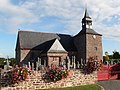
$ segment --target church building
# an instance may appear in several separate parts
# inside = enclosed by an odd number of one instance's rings
[[[39,57],[41,60],[41,64],[45,64],[45,66],[49,66],[52,64],[60,65],[61,63],[65,61],[67,62],[68,57],[70,61],[70,64],[72,64],[72,60],[75,60],[75,63],[79,62],[80,64],[82,59],[83,61],[81,62],[87,62],[88,58],[97,56],[98,58],[102,59],[102,35],[93,30],[92,25],[92,19],[89,15],[86,8],[84,16],[82,20],[82,29],[78,34],[74,36],[65,34],[51,33],[38,32],[28,31],[19,31],[18,34],[16,45],[16,56],[17,64],[23,65],[24,64],[28,64],[28,62],[33,63],[37,62]]]

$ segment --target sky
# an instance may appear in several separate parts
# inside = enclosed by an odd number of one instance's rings
[[[84,15],[85,7],[87,7],[89,15],[90,15],[93,21],[93,29],[97,32],[103,35],[102,37],[103,43],[103,56],[106,51],[110,54],[112,54],[112,51],[116,50],[120,52],[120,0],[0,0],[0,57],[7,57],[7,56],[11,57],[15,57],[15,51],[17,35],[19,30],[23,30],[41,32],[60,33],[65,34],[76,35],[81,29],[81,21]]]

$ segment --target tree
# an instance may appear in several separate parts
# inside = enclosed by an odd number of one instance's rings
[[[0,58],[0,68],[3,68],[5,63],[4,60],[5,62],[5,58]]]
[[[106,57],[108,54],[107,50],[105,53]]]
[[[4,58],[0,58],[0,68],[4,68],[4,66],[6,63],[6,59]],[[10,62],[10,66],[15,66],[16,65],[16,61],[15,58],[9,58],[8,61]]]
[[[105,56],[106,54],[105,59],[105,60],[109,60],[108,52],[105,52]]]
[[[120,55],[118,51],[114,50],[116,51],[113,51],[113,59],[120,59]]]
[[[11,66],[15,66],[16,64],[16,59],[15,58],[11,58],[9,59],[10,63]]]

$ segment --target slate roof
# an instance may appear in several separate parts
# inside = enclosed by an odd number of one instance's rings
[[[75,45],[74,45],[72,36],[70,35],[64,34],[50,33],[37,32],[29,31],[19,31],[18,34],[18,40],[20,44],[20,48],[23,49],[25,48],[26,49],[41,50],[43,52],[47,52],[49,49],[53,44],[56,38],[57,39],[58,39],[62,45],[65,50],[68,51],[76,51]]]
[[[83,29],[75,36],[86,34],[91,34],[103,36],[92,29]]]

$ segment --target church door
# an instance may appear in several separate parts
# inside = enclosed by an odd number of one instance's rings
[[[49,58],[49,67],[51,64],[59,66],[61,62],[61,57],[57,56],[52,56],[50,57]]]

